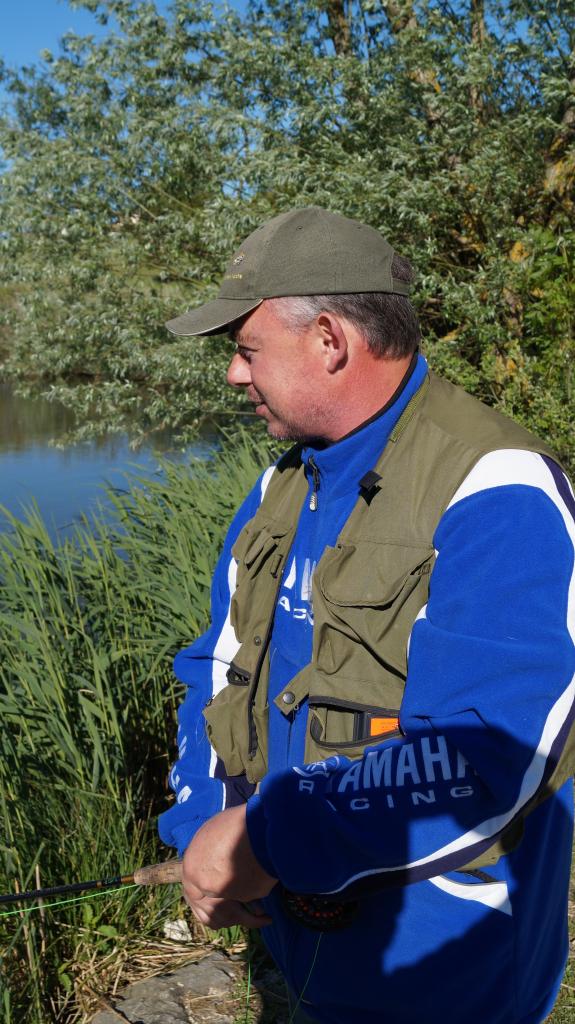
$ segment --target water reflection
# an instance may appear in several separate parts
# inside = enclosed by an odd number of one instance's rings
[[[130,449],[127,436],[122,434],[112,434],[61,449],[53,447],[50,443],[64,436],[73,426],[73,414],[61,405],[38,398],[18,398],[8,384],[0,384],[0,504],[19,517],[35,502],[53,535],[65,535],[83,513],[89,514],[105,501],[104,486],[126,487],[126,472],[155,473],[159,471],[155,453],[161,452],[172,459],[188,459],[192,456],[208,457],[216,442],[214,430],[206,430],[196,444],[183,453],[173,450],[173,438],[168,430],[154,434],[152,442],[135,452]],[[0,530],[7,529],[9,525],[0,512]]]
[[[28,450],[32,445],[39,443],[43,446],[48,446],[52,442],[56,442],[67,434],[74,426],[74,414],[63,405],[39,397],[31,398],[23,398],[15,395],[11,385],[0,382],[0,452]],[[127,440],[123,434],[108,434],[83,445],[69,446],[61,450],[63,455],[77,448],[92,448],[109,452],[112,457],[124,448]],[[173,449],[173,435],[170,430],[156,431],[153,436],[153,448],[157,451],[165,452]]]

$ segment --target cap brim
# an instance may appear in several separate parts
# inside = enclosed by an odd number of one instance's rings
[[[243,317],[256,308],[262,303],[263,299],[255,299],[247,300],[218,298],[169,321],[165,325],[170,332],[179,336],[191,336],[215,334],[221,332],[237,320]]]

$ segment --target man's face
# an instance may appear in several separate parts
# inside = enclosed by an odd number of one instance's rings
[[[267,421],[269,434],[275,438],[305,441],[324,436],[326,400],[321,343],[313,326],[299,334],[289,330],[273,311],[271,304],[265,302],[249,315],[232,335],[237,349],[230,363],[227,374],[227,381],[231,386],[244,388],[249,401],[254,404],[256,413]]]

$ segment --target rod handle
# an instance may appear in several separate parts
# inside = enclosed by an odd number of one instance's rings
[[[141,885],[154,885],[159,884],[182,883],[182,861],[178,859],[173,859],[165,862],[146,866],[136,870],[133,877],[135,883]],[[249,912],[258,916],[262,913],[255,905],[254,902],[248,902],[243,904]]]
[[[139,885],[150,885],[182,883],[182,861],[179,859],[172,859],[167,861],[142,867],[138,869],[134,872],[134,882]]]

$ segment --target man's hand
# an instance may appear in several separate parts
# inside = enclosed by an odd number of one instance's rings
[[[278,881],[263,869],[253,854],[246,827],[246,805],[225,810],[213,817],[195,834],[183,857],[183,887],[186,900],[199,920],[210,927],[217,928],[238,924],[248,927],[264,927],[272,920],[263,913],[263,908],[256,902],[268,894]]]
[[[214,930],[237,925],[252,929],[261,928],[271,924],[271,918],[267,915],[259,901],[252,901],[249,906],[238,901],[205,897],[199,900],[191,900],[186,894],[186,901],[192,910],[195,916],[201,923]]]

